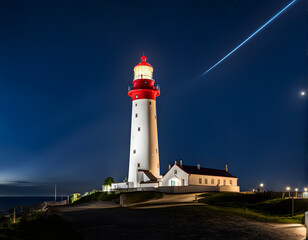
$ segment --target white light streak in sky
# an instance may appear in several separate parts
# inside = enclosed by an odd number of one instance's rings
[[[240,44],[235,48],[231,51],[225,56],[211,67],[200,76],[202,77],[205,75],[218,65],[232,54],[242,46],[248,41],[252,38],[259,32],[269,24],[276,18],[281,14],[294,3],[295,3],[296,0],[294,0],[291,2],[281,10],[269,20],[252,34]]]

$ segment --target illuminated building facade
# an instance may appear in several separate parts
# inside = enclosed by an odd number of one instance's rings
[[[141,187],[140,183],[147,183],[151,185],[157,185],[157,179],[160,178],[159,154],[158,143],[157,122],[156,103],[156,99],[160,94],[160,90],[155,84],[153,77],[153,67],[147,62],[147,58],[143,55],[139,64],[135,66],[134,71],[133,87],[129,90],[128,94],[132,99],[131,135],[130,144],[128,183],[130,188]]]

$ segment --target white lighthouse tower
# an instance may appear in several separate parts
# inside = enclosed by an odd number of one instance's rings
[[[129,188],[144,187],[149,186],[149,187],[158,185],[157,180],[160,176],[158,141],[157,125],[156,102],[156,97],[160,95],[159,87],[154,85],[155,83],[153,76],[153,67],[145,61],[147,58],[143,55],[139,64],[135,66],[134,71],[133,87],[129,90],[128,94],[132,99],[131,137],[130,144],[130,154],[129,167],[128,182]]]

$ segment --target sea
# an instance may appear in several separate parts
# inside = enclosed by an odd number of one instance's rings
[[[1,195],[0,200],[0,211],[9,209],[10,208],[17,206],[24,206],[29,205],[38,204],[42,203],[46,201],[54,201],[55,199],[56,198],[47,196],[21,197],[2,197]],[[59,196],[61,197],[57,197],[57,201],[65,200],[66,198],[67,197],[63,197]]]

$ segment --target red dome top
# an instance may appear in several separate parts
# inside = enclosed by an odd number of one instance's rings
[[[153,70],[153,68],[150,64],[145,61],[147,60],[146,55],[145,57],[143,52],[143,56],[141,57],[141,61],[137,66],[136,64],[135,68],[139,66],[148,66],[152,68]]]

